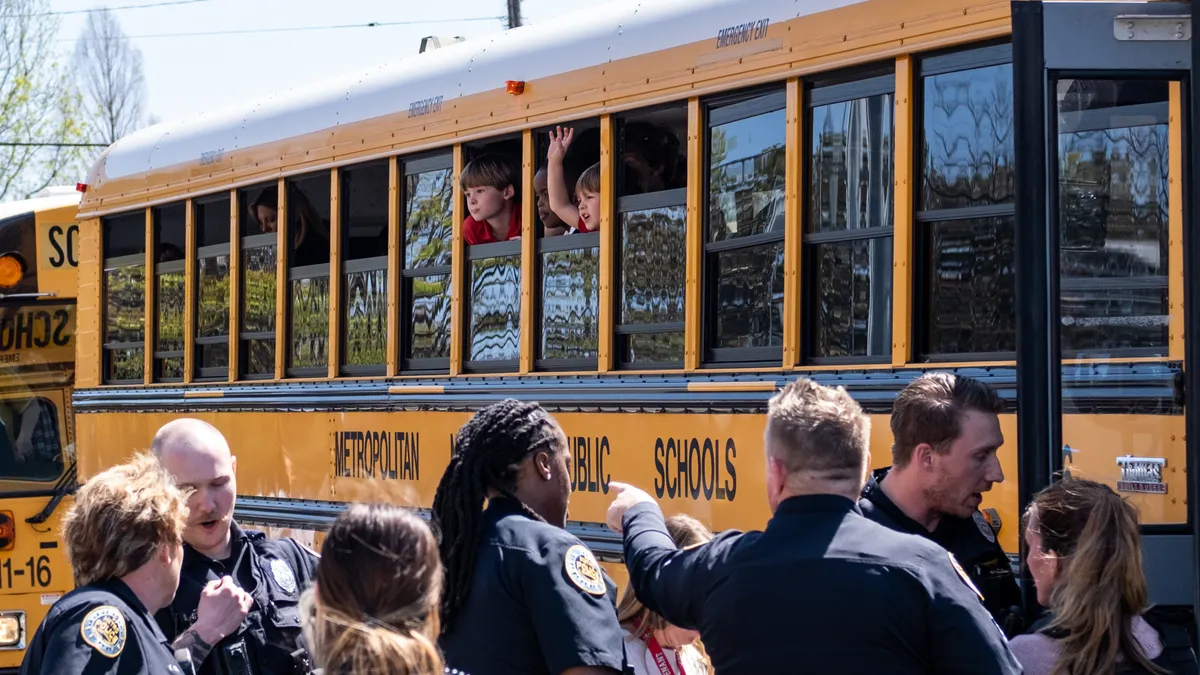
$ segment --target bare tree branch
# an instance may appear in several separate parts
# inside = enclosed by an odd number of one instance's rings
[[[87,125],[89,141],[110,144],[143,126],[147,119],[144,111],[145,85],[142,54],[126,37],[114,13],[106,9],[89,15],[82,35],[75,49],[73,66],[84,100],[83,118]]]

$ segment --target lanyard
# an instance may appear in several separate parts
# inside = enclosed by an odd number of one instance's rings
[[[660,675],[675,675],[675,671],[672,668],[665,654],[663,649],[653,635],[647,635],[646,644],[656,665],[659,669]],[[686,675],[677,649],[675,655],[679,675]]]

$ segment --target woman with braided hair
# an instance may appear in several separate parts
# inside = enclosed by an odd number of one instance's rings
[[[480,410],[458,433],[455,451],[436,491],[432,518],[441,535],[440,550],[445,569],[441,619],[443,630],[440,642],[448,667],[475,675],[607,675],[626,671],[623,637],[615,610],[616,588],[588,549],[565,529],[570,486],[568,441],[559,424],[539,405],[509,399]]]

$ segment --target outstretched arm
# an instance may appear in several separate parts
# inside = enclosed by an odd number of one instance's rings
[[[573,137],[573,128],[568,128],[556,127],[550,134],[550,145],[547,156],[547,185],[551,210],[569,227],[574,227],[579,221],[579,211],[570,198],[570,191],[566,183],[563,162]]]

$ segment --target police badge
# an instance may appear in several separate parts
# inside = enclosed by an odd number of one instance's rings
[[[289,593],[295,593],[297,589],[296,579],[289,565],[284,560],[273,559],[270,563],[271,572],[276,583],[284,590]]]
[[[91,610],[84,618],[81,624],[81,635],[84,642],[106,657],[115,658],[121,654],[126,641],[126,627],[125,620],[120,610],[110,605],[105,605]]]
[[[995,534],[990,525],[979,511],[976,511],[973,515],[973,519],[979,530],[984,537],[990,543],[994,544],[996,540]]]

